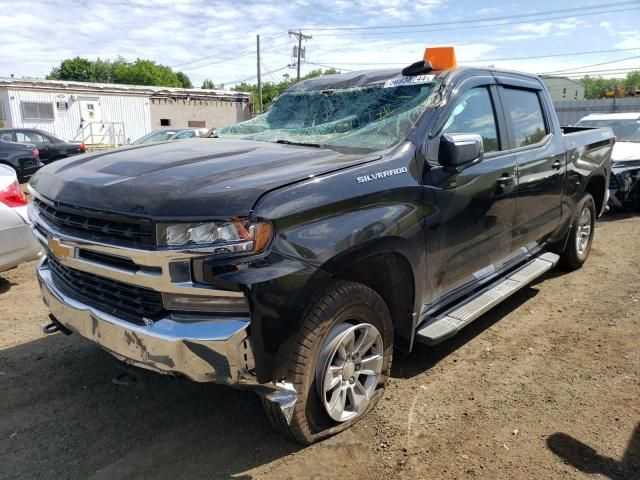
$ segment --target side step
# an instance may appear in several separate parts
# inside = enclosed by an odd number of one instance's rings
[[[416,335],[416,340],[431,345],[441,342],[456,334],[460,330],[505,299],[555,266],[559,260],[559,256],[553,253],[547,252],[533,259],[507,276],[499,279],[485,288],[464,301],[464,303],[455,305],[452,309],[436,317],[428,319],[419,326]]]

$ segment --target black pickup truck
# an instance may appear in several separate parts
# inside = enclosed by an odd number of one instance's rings
[[[49,252],[36,268],[44,297],[52,316],[45,332],[75,332],[95,342],[126,363],[198,381],[249,387],[259,392],[275,428],[306,444],[341,431],[363,417],[379,400],[389,375],[393,350],[409,352],[418,341],[431,345],[449,338],[480,315],[557,264],[576,270],[586,261],[592,243],[596,218],[605,206],[614,134],[608,129],[562,130],[543,84],[533,75],[478,68],[433,69],[424,61],[408,68],[347,73],[306,80],[291,87],[261,116],[218,131],[215,138],[130,147],[66,159],[44,167],[32,178],[30,214],[35,234]]]

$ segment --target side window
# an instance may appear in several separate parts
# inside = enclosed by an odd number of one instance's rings
[[[0,140],[6,141],[13,142],[13,136],[11,131],[2,131],[4,132],[0,132]]]
[[[463,94],[459,99],[440,133],[452,133],[477,134],[482,137],[484,146],[485,153],[497,151],[500,149],[495,113],[489,91],[485,86],[471,89]]]
[[[192,138],[195,136],[195,132],[193,131],[186,131],[176,135],[175,139],[183,139]]]
[[[534,91],[511,88],[504,88],[504,93],[505,109],[511,119],[515,140],[515,146],[520,147],[535,144],[539,142],[547,135],[548,131],[545,123],[542,109],[538,93]]]
[[[44,140],[42,136],[34,132],[21,131],[17,131],[16,134],[17,141],[21,143],[44,143]]]

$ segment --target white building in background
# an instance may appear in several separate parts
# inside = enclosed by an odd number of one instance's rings
[[[162,126],[179,127],[220,127],[248,119],[251,114],[250,93],[230,91],[89,83],[65,81],[0,78],[0,126],[15,128],[35,128],[55,134],[65,139],[82,141],[86,144],[111,146],[129,143]]]

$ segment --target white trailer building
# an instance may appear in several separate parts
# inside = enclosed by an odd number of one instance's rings
[[[66,139],[82,141],[89,146],[117,146],[131,142],[160,126],[185,127],[192,126],[209,127],[219,127],[239,122],[249,118],[251,110],[249,93],[231,91],[88,83],[81,82],[0,78],[0,127],[41,129]]]

